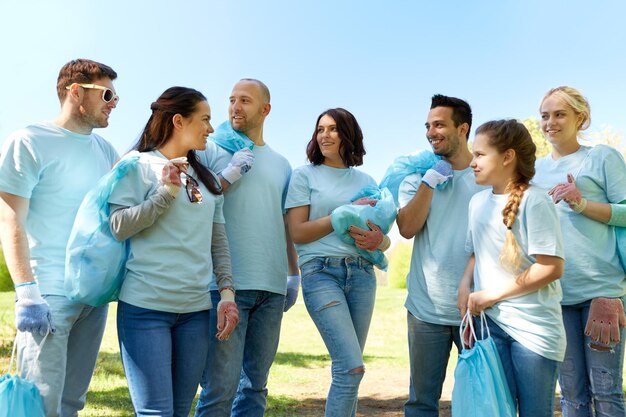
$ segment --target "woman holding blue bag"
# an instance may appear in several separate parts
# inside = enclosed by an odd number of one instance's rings
[[[593,147],[581,145],[578,139],[579,133],[590,125],[590,107],[584,96],[574,88],[563,86],[548,90],[540,105],[542,131],[552,145],[552,153],[537,161],[537,174],[533,180],[534,184],[548,192],[554,202],[561,224],[565,241],[566,264],[562,280],[563,293],[562,308],[567,340],[565,359],[558,373],[562,396],[561,403],[564,417],[591,416],[594,409],[596,416],[626,417],[622,384],[626,318],[624,314],[623,298],[626,293],[626,279],[624,267],[620,262],[616,240],[617,229],[626,227],[626,167],[623,156],[613,148],[603,145]]]
[[[307,157],[311,164],[297,168],[292,175],[286,202],[289,229],[298,253],[302,279],[302,288],[305,304],[323,339],[332,359],[332,381],[326,404],[325,417],[348,417],[356,415],[358,388],[364,373],[363,352],[373,311],[376,289],[376,279],[372,263],[358,254],[358,249],[370,251],[387,248],[390,242],[378,226],[369,221],[369,230],[357,227],[350,227],[350,235],[354,240],[353,244],[345,243],[333,228],[330,214],[336,208],[351,203],[351,198],[367,187],[376,187],[375,181],[368,175],[353,168],[362,164],[364,152],[362,132],[354,116],[345,109],[337,108],[325,111],[318,117],[312,137],[307,146]],[[359,203],[375,204],[375,200],[363,199]]]
[[[159,415],[187,416],[201,377],[202,369],[197,363],[205,363],[208,350],[210,297],[209,286],[214,270],[221,293],[221,300],[217,307],[218,321],[218,339],[226,340],[238,322],[222,208],[223,198],[219,181],[215,175],[198,162],[195,151],[205,149],[207,136],[212,132],[210,109],[205,97],[198,91],[182,87],[173,87],[166,90],[151,106],[152,113],[134,149],[140,153],[138,163],[118,183],[109,198],[111,231],[118,240],[128,239],[129,252],[125,276],[119,296],[117,323],[121,355],[136,416]],[[132,152],[126,157],[133,157],[137,152]]]
[[[557,214],[548,196],[542,190],[528,185],[535,172],[535,146],[526,128],[516,120],[500,120],[484,123],[476,131],[471,165],[477,184],[493,187],[475,194],[469,203],[467,248],[471,255],[459,288],[458,305],[463,316],[468,308],[472,315],[486,314],[490,333],[496,345],[513,399],[516,403],[520,417],[547,417],[553,415],[557,370],[566,350],[560,303],[562,293],[558,280],[563,271],[563,246]],[[470,293],[472,284],[475,292]]]

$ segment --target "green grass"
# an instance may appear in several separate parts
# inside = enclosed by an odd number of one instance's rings
[[[276,417],[300,415],[303,408],[317,406],[322,402],[330,383],[330,358],[324,345],[301,300],[301,294],[299,301],[283,318],[279,350],[270,374],[267,416]],[[406,341],[406,311],[403,306],[405,290],[378,288],[377,303],[365,353],[365,362],[368,369],[381,369],[408,372],[408,357]],[[110,305],[109,317],[96,368],[87,398],[87,405],[81,416],[85,417],[100,416],[122,417],[134,415],[119,355],[115,322],[116,303]],[[14,336],[13,313],[14,294],[10,292],[0,293],[0,374],[4,373],[8,367],[10,352]],[[293,394],[296,387],[306,387],[313,395]]]

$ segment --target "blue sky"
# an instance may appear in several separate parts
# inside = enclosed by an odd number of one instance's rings
[[[266,122],[265,139],[271,146],[286,156],[294,167],[305,163],[305,146],[311,136],[318,113],[330,107],[345,107],[356,115],[364,131],[367,153],[363,169],[379,180],[395,156],[427,147],[424,125],[432,94],[439,93],[465,98],[474,109],[474,127],[493,118],[537,116],[539,100],[550,87],[567,84],[582,90],[592,105],[592,132],[609,125],[623,136],[626,132],[626,26],[623,22],[626,10],[624,1],[508,1],[356,1],[328,0],[306,1],[146,1],[112,0],[107,2],[4,0],[0,6],[0,37],[2,46],[0,124],[0,142],[12,131],[34,122],[56,117],[59,107],[54,88],[59,69],[65,62],[78,57],[92,58],[112,66],[120,74],[115,86],[121,99],[107,129],[97,131],[123,153],[130,147],[148,119],[150,103],[172,84],[199,88],[208,98],[216,125],[227,118],[227,100],[233,84],[242,77],[260,78],[270,87],[273,109]]]

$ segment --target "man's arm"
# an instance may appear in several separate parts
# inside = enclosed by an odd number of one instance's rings
[[[405,239],[411,239],[422,230],[427,218],[431,203],[434,189],[439,186],[444,186],[453,176],[453,171],[452,167],[448,161],[441,159],[425,172],[421,179],[421,182],[415,194],[409,203],[399,211],[396,219],[400,233]]]
[[[25,226],[30,200],[8,193],[0,192],[0,241],[2,245],[8,270],[14,282],[17,300],[15,307],[15,316],[16,326],[19,331],[29,332],[43,336],[56,330],[47,304],[41,296],[38,286],[34,279],[30,266],[30,256]]]
[[[28,199],[4,192],[0,192],[0,237],[7,267],[15,285],[27,282],[33,282],[34,279],[30,265],[30,256],[27,236],[25,226],[26,218],[28,214],[30,200]]]
[[[284,222],[286,241],[286,245],[288,264],[288,275],[299,275],[298,260],[298,256],[294,246],[294,244],[290,234],[286,215],[284,215]]]
[[[396,221],[398,225],[399,231],[402,236],[407,239],[411,239],[422,230],[429,212],[434,190],[422,182],[418,188],[416,193],[406,206],[400,209],[397,215]]]

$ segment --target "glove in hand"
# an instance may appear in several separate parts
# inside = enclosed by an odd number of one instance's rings
[[[287,312],[295,303],[297,299],[300,285],[301,279],[299,275],[289,275],[287,278],[287,288],[284,305],[284,312]]]
[[[434,189],[439,185],[443,185],[447,183],[453,176],[454,172],[451,165],[448,161],[442,159],[435,163],[432,168],[428,169],[422,178],[422,182],[429,186],[430,188]]]

